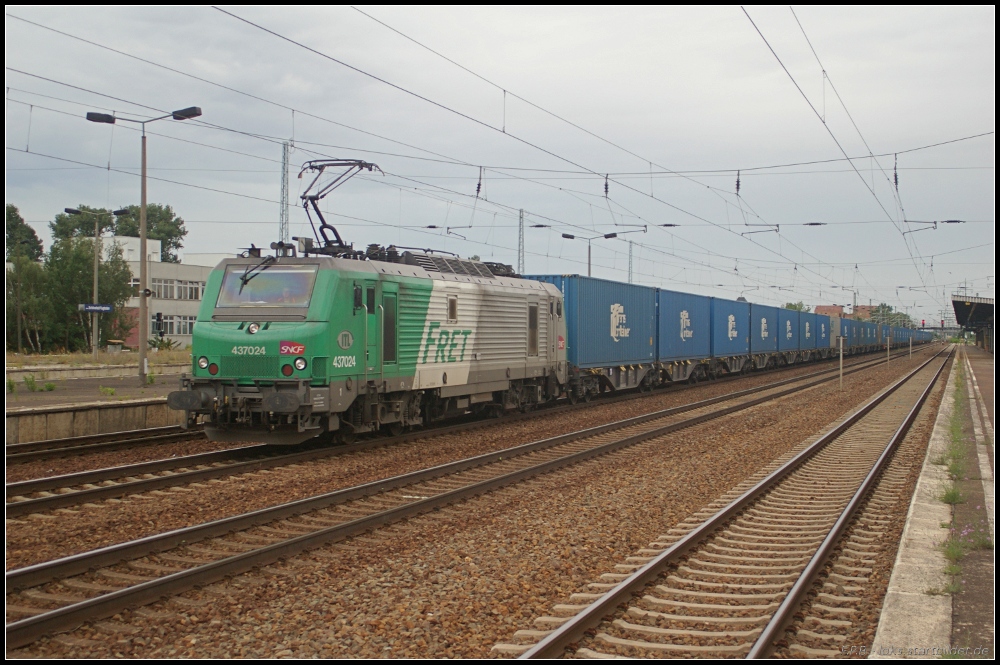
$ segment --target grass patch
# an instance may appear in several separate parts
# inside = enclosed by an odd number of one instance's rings
[[[7,392],[11,394],[16,394],[16,383],[12,377],[6,377],[7,385]]]
[[[38,388],[37,384],[33,375],[26,375],[23,379],[26,389],[30,392],[37,392]]]
[[[942,551],[946,559],[954,565],[964,557],[966,552],[966,548],[960,540],[953,535],[942,544]]]
[[[941,502],[953,505],[965,502],[957,487],[952,486],[943,490],[942,494],[938,497]]]
[[[151,371],[150,373],[146,375],[146,383],[147,385],[151,385],[155,384],[155,376]]]
[[[115,388],[111,387],[105,387],[101,386],[99,389],[100,393],[106,396],[115,396],[116,392]]]
[[[50,392],[55,390],[56,386],[54,383],[50,382],[46,382],[43,387],[45,391]]]

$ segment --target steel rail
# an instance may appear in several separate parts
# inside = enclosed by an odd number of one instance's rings
[[[23,646],[46,634],[72,628],[82,622],[110,616],[128,607],[154,602],[160,598],[254,568],[319,545],[344,539],[376,527],[438,508],[548,472],[708,421],[833,380],[828,377],[772,394],[633,435],[433,496],[200,566],[168,575],[9,624],[6,628],[8,649]],[[622,422],[636,424],[712,405],[727,398],[723,396],[551,438],[372,483],[216,521],[8,572],[6,576],[8,590],[29,587],[59,578],[212,537],[409,485],[515,456],[546,449],[581,438],[599,435],[621,427]],[[744,394],[763,390],[759,387],[734,393]],[[809,376],[782,382],[802,381]]]
[[[7,517],[17,517],[36,512],[50,510],[211,479],[299,463],[461,431],[490,426],[491,421],[476,420],[470,423],[463,423],[415,432],[396,437],[385,437],[346,446],[314,448],[315,444],[310,445],[308,450],[282,454],[274,446],[258,445],[110,468],[11,483],[6,486],[6,498],[79,485],[92,484],[176,469],[228,461],[234,457],[250,454],[274,454],[268,458],[236,462],[222,466],[180,472],[158,477],[119,482],[113,485],[84,489],[42,497],[6,503]],[[834,373],[837,369],[827,369],[782,380],[682,406],[637,417],[660,417],[669,413],[680,413],[676,409],[691,409],[819,376]],[[845,375],[882,364],[881,359],[867,359],[851,365]],[[553,409],[542,413],[517,414],[515,418],[524,419],[553,414]],[[624,427],[635,423],[630,419],[610,425]],[[568,406],[564,409],[586,408],[582,405]]]
[[[660,576],[666,567],[678,561],[681,557],[708,537],[753,501],[801,466],[818,452],[853,426],[939,356],[939,352],[858,409],[835,428],[819,438],[693,530],[641,567],[628,577],[521,655],[520,659],[552,658],[561,656],[567,646],[583,637],[586,632],[596,626],[647,584]]]
[[[765,627],[747,656],[748,659],[768,658],[773,651],[774,643],[793,619],[793,615],[807,592],[813,585],[843,534],[888,465],[896,450],[905,437],[953,354],[953,352],[938,369],[906,417],[897,429],[874,465],[839,517],[822,543],[790,590],[770,621]]]
[[[11,444],[5,445],[5,458],[7,463],[29,461],[112,450],[150,444],[197,438],[204,435],[200,428],[185,430],[176,426],[164,427],[58,439]]]

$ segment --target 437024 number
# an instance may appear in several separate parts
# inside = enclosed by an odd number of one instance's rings
[[[265,355],[266,351],[264,346],[233,346],[231,352],[234,355]]]

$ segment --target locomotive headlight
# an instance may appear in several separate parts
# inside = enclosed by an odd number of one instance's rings
[[[306,369],[307,365],[307,361],[304,358],[300,357],[294,360],[294,365],[297,370],[301,371]]]
[[[260,324],[255,322],[249,324],[247,328],[248,334],[256,334],[260,329]]]
[[[198,360],[198,367],[202,369],[207,369],[209,365],[209,361],[207,357],[202,356]]]

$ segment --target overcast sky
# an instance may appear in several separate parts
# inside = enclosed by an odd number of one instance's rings
[[[89,109],[142,119],[196,104],[204,111],[199,120],[148,124],[149,201],[171,205],[187,223],[186,252],[235,252],[251,243],[265,246],[278,237],[282,141],[294,141],[290,180],[291,236],[312,235],[298,198],[308,180],[295,178],[304,161],[327,157],[365,159],[384,171],[356,177],[324,200],[324,208],[347,241],[432,248],[516,265],[519,209],[526,213],[526,273],[587,273],[587,237],[602,236],[592,242],[594,276],[627,281],[631,240],[634,281],[683,291],[776,304],[799,300],[811,304],[886,302],[932,321],[966,279],[973,293],[995,297],[995,8],[787,8],[648,8],[226,8],[240,19],[211,8],[6,7],[6,201],[17,206],[49,247],[48,222],[65,207],[81,204],[114,208],[139,202],[140,134],[135,123],[95,124],[83,119]],[[916,223],[963,219],[963,224]]]

